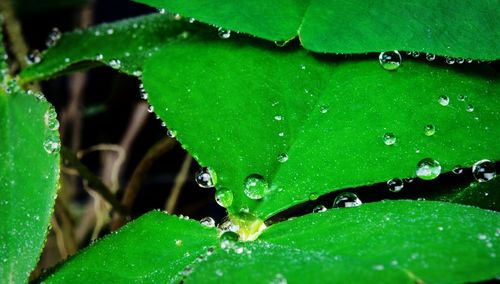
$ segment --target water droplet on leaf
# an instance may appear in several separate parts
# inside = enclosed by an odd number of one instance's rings
[[[256,174],[252,174],[245,179],[244,184],[244,192],[247,197],[254,200],[262,199],[265,193],[267,192],[268,188],[268,183],[263,176]]]
[[[288,159],[288,155],[285,153],[281,153],[277,156],[277,160],[281,163],[285,163]]]
[[[340,194],[338,194],[333,203],[333,207],[336,208],[343,208],[356,207],[362,205],[362,201],[353,193],[349,192],[345,192]]]
[[[385,145],[391,145],[395,144],[396,140],[396,136],[393,133],[389,132],[387,133],[385,133],[383,137],[383,141]]]
[[[317,206],[313,208],[312,212],[315,213],[319,213],[327,211],[327,208],[323,205],[317,205]]]
[[[481,160],[475,163],[472,168],[472,172],[475,179],[480,182],[486,182],[492,180],[496,175],[496,169],[494,163],[489,160],[484,159],[486,160]]]
[[[198,185],[203,188],[211,188],[215,186],[216,182],[216,177],[215,172],[214,172],[207,167],[203,167],[198,170],[195,175],[195,180]]]
[[[430,180],[434,179],[440,175],[441,171],[441,167],[438,161],[435,160],[431,158],[425,158],[423,159],[417,163],[416,174],[418,177],[424,180]]]
[[[225,187],[222,187],[216,191],[215,198],[216,202],[221,206],[227,208],[232,205],[234,196],[232,191]]]
[[[427,136],[431,136],[435,134],[436,130],[434,126],[435,125],[429,124],[424,127],[424,134]]]
[[[440,105],[444,106],[448,106],[449,104],[449,97],[444,95],[440,95],[442,96],[439,96],[438,101]]]
[[[380,65],[386,70],[396,70],[400,65],[402,60],[401,56],[399,52],[395,50],[396,51],[389,51],[380,53],[379,58]]]
[[[402,190],[404,186],[403,182],[401,179],[397,178],[394,178],[387,181],[387,185],[390,191],[393,192],[398,192]]]
[[[213,218],[209,217],[205,217],[201,219],[200,222],[201,225],[211,228],[215,227],[215,222]]]
[[[229,30],[227,30],[221,27],[219,28],[218,29],[218,36],[222,39],[226,39],[230,38],[231,34],[231,31]]]

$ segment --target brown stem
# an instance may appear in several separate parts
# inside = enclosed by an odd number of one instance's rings
[[[122,204],[128,208],[132,208],[133,204],[142,184],[146,174],[154,163],[159,158],[163,155],[171,150],[175,146],[176,142],[175,140],[168,137],[165,137],[152,146],[145,155],[139,163],[135,169],[125,189],[125,192],[122,198]],[[119,217],[114,220],[112,228],[116,229],[122,226],[125,220],[121,217]]]
[[[22,28],[20,23],[16,17],[15,11],[11,0],[0,0],[0,9],[6,25],[5,29],[7,33],[11,43],[12,51],[18,64],[23,69],[26,65],[26,57],[28,53],[28,48],[26,43],[22,34]]]
[[[113,209],[122,215],[128,215],[128,210],[118,201],[114,195],[104,183],[84,165],[80,161],[76,155],[70,150],[63,146],[61,149],[61,155],[65,161],[70,166],[76,169],[80,174],[82,178],[88,181],[89,187],[100,194],[106,201],[112,205]]]
[[[172,213],[175,211],[179,195],[183,186],[184,185],[188,175],[190,166],[192,161],[192,157],[187,152],[185,159],[179,172],[176,178],[175,183],[171,191],[169,198],[168,198],[165,206],[165,210],[170,213]]]

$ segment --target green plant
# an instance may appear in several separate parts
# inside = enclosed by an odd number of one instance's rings
[[[92,245],[41,277],[44,282],[259,282],[327,282],[452,283],[485,281],[500,276],[499,248],[500,220],[497,207],[499,182],[494,163],[500,156],[498,145],[500,103],[497,66],[474,60],[497,61],[499,24],[496,16],[497,1],[421,1],[397,4],[389,0],[368,4],[363,1],[205,1],[138,0],[161,10],[157,13],[55,36],[53,45],[42,54],[42,60],[23,69],[15,80],[4,72],[0,104],[0,181],[1,223],[0,278],[2,282],[26,282],[42,247],[53,204],[58,176],[59,145],[55,112],[41,94],[19,88],[32,83],[103,64],[140,79],[151,110],[168,126],[170,131],[204,168],[196,177],[202,187],[217,187],[215,196],[228,212],[229,220],[216,229],[211,218],[198,222],[158,212],[151,212]],[[477,182],[463,188],[452,184],[422,197],[438,201],[405,200],[383,201],[362,204],[356,196],[341,190],[386,182],[395,193],[404,186],[403,177],[430,180],[459,166],[470,167]],[[276,223],[275,215],[339,190],[331,210],[318,206],[313,213]],[[125,215],[128,208],[122,208],[105,189],[101,193]],[[404,50],[421,59],[412,59],[386,50]],[[219,26],[218,30],[196,21]],[[192,19],[169,14],[165,9]],[[293,39],[299,34],[301,46]]]

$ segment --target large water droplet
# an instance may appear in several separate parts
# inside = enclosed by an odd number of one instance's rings
[[[239,237],[239,236],[236,232],[230,231],[226,231],[222,233],[220,237],[220,245],[221,249],[226,250],[233,248],[235,243],[238,241]]]
[[[439,104],[443,106],[447,106],[449,105],[449,101],[450,101],[449,97],[444,95],[440,95],[442,96],[439,96],[438,100]]]
[[[215,227],[215,222],[213,218],[209,217],[205,217],[201,219],[200,222],[201,225],[212,228]]]
[[[280,153],[277,157],[277,159],[280,163],[284,163],[288,160],[288,156],[287,153]]]
[[[484,159],[486,160],[481,160],[475,163],[472,168],[472,172],[475,179],[480,182],[486,182],[492,180],[496,175],[496,169],[494,163],[489,160]]]
[[[227,208],[232,205],[234,196],[232,191],[225,187],[222,187],[216,191],[215,198],[216,202],[221,206]]]
[[[362,203],[360,199],[353,193],[349,192],[345,192],[340,194],[338,194],[333,203],[333,207],[336,208],[343,208],[356,207],[362,205]]]
[[[323,205],[318,205],[314,207],[312,211],[314,213],[319,213],[327,211],[327,208]]]
[[[383,137],[383,141],[385,145],[391,145],[395,144],[396,140],[396,136],[392,133],[388,132],[389,133],[385,133]]]
[[[231,31],[229,30],[227,30],[221,27],[219,28],[218,29],[218,36],[222,39],[226,39],[230,38],[231,34]]]
[[[50,32],[46,41],[46,46],[49,47],[55,46],[61,37],[61,33],[59,29],[56,27],[54,27],[51,32]]]
[[[434,135],[436,131],[434,125],[430,124],[429,124],[424,127],[424,133],[426,136],[430,136]]]
[[[387,181],[387,185],[390,191],[393,192],[398,192],[402,190],[404,186],[404,184],[402,180],[398,178],[394,178]]]
[[[247,197],[251,199],[257,200],[263,198],[264,194],[267,192],[268,188],[268,183],[265,179],[265,178],[260,175],[256,174],[252,174],[245,179],[244,184],[244,192]]]
[[[396,51],[389,51],[380,53],[379,58],[380,65],[385,69],[388,70],[396,70],[400,65],[402,60],[401,56],[399,52],[395,50]]]
[[[416,174],[418,177],[424,180],[430,180],[434,179],[440,175],[441,171],[441,167],[438,161],[435,160],[431,158],[425,158],[423,159],[417,163]]]
[[[195,175],[195,180],[198,185],[203,188],[211,188],[215,186],[216,182],[216,177],[215,172],[214,172],[207,167],[203,167],[198,170]]]

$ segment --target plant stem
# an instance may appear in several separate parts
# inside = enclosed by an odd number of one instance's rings
[[[165,210],[170,213],[173,213],[175,210],[179,195],[182,188],[186,181],[190,166],[191,166],[192,158],[188,152],[184,161],[181,168],[176,178],[175,183],[171,191],[169,198],[168,198],[165,206]]]
[[[106,201],[112,205],[113,209],[122,215],[128,215],[128,209],[119,202],[114,195],[104,183],[84,165],[81,162],[78,158],[72,151],[67,148],[63,146],[61,149],[61,155],[68,165],[76,169],[80,174],[82,178],[88,181],[89,187],[100,194]]]

